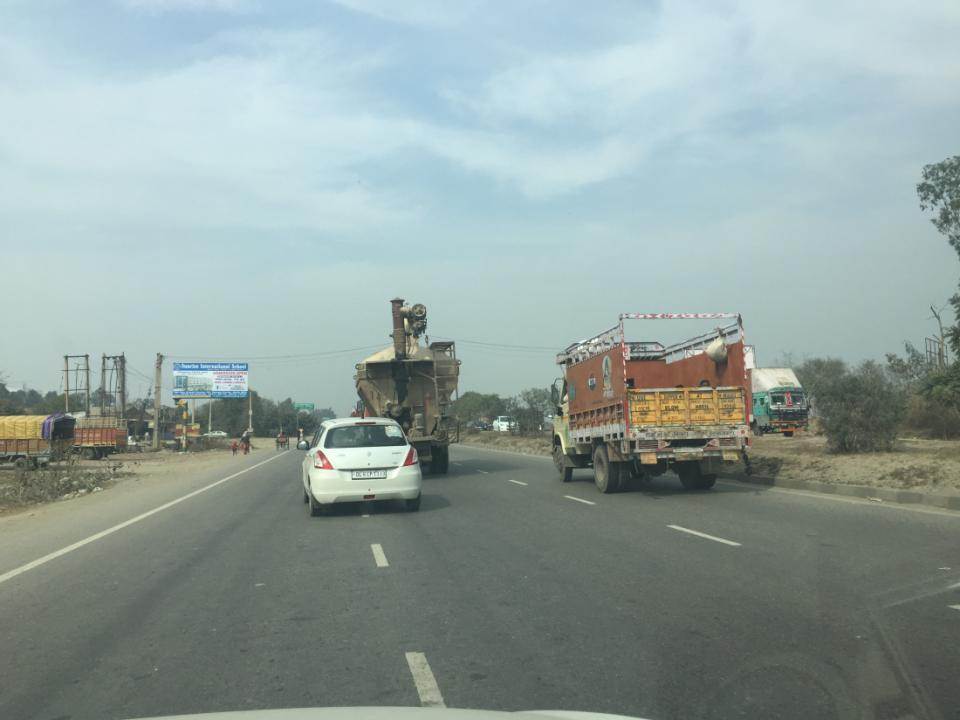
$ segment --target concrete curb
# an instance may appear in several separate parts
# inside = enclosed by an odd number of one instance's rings
[[[741,474],[721,475],[725,480],[732,480],[747,484],[762,485],[772,487],[795,489],[827,494],[905,504],[916,504],[945,509],[960,510],[960,495],[925,493],[919,491],[867,486],[830,484],[821,482],[759,476],[748,476]]]

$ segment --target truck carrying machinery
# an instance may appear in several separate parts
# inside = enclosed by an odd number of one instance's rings
[[[126,449],[128,437],[126,421],[121,418],[110,416],[85,416],[76,418],[76,424],[74,430],[74,449],[87,459],[100,459],[114,452],[121,452]]]
[[[457,393],[460,361],[456,357],[454,341],[433,342],[426,345],[420,345],[420,337],[425,336],[427,324],[427,308],[421,304],[406,306],[402,298],[392,299],[393,344],[356,364],[355,384],[363,407],[363,415],[394,419],[402,426],[410,442],[416,449],[422,464],[427,465],[433,473],[446,474],[449,466],[449,443],[459,441],[459,423],[450,413],[451,400]]]
[[[781,433],[786,437],[792,437],[796,431],[803,431],[808,427],[809,407],[805,393],[794,371],[789,368],[754,368],[749,371],[751,378],[752,400],[752,428],[755,433]]]
[[[14,462],[18,467],[39,467],[70,452],[72,447],[75,421],[72,416],[61,414],[44,415],[0,416],[0,461]]]
[[[743,327],[739,313],[624,313],[614,327],[587,340],[571,344],[556,357],[564,376],[554,384],[553,396],[558,406],[554,420],[553,457],[563,482],[570,482],[574,468],[593,467],[596,487],[605,494],[626,488],[631,478],[644,478],[675,470],[686,489],[707,489],[713,486],[723,463],[746,461],[749,432],[750,385],[744,361]],[[653,341],[631,341],[625,336],[625,320],[708,320],[727,321],[713,331],[669,346]]]

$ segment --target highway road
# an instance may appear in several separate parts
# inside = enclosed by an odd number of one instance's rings
[[[218,710],[339,705],[444,705],[461,708],[590,710],[652,718],[958,718],[960,710],[960,514],[726,483],[704,493],[684,493],[671,475],[642,491],[604,496],[596,492],[586,473],[563,485],[548,459],[456,446],[449,476],[426,477],[422,510],[409,514],[396,507],[347,507],[329,517],[308,518],[298,480],[300,451],[224,459],[223,467],[157,486],[129,482],[93,497],[59,503],[0,523],[0,719],[111,719]]]

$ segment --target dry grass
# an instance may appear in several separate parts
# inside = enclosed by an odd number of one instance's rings
[[[537,455],[551,455],[551,440],[549,434],[530,436],[525,436],[489,431],[467,433],[461,434],[461,444],[474,445]]]
[[[950,492],[960,490],[960,442],[912,438],[898,440],[892,451],[844,455],[827,452],[825,438],[812,435],[803,435],[792,438],[777,436],[766,436],[754,439],[751,454],[755,474],[760,475],[838,484],[911,489],[917,488]]]

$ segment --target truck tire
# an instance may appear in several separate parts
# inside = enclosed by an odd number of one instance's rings
[[[621,482],[621,463],[613,462],[610,461],[606,447],[603,445],[598,445],[595,449],[593,455],[593,461],[596,487],[601,493],[608,494],[617,492],[620,488]]]
[[[89,447],[82,450],[82,457],[87,460],[93,460],[97,458],[97,452],[95,448]]]
[[[790,431],[784,431],[782,436],[790,438],[794,436],[794,431],[792,430],[788,430]]]
[[[573,468],[568,466],[566,462],[566,457],[562,450],[562,446],[558,443],[555,443],[553,450],[553,459],[561,478],[562,482],[567,483],[572,481],[573,477]]]
[[[443,447],[437,447],[433,448],[430,468],[432,474],[447,474],[449,469],[449,448],[445,446]]]
[[[675,469],[684,488],[691,491],[700,490],[709,490],[715,485],[717,478],[717,474],[706,474],[702,473],[699,463],[693,462],[684,462],[676,466]]]
[[[28,458],[24,457],[19,457],[14,460],[14,467],[18,469],[26,469],[28,465]]]

